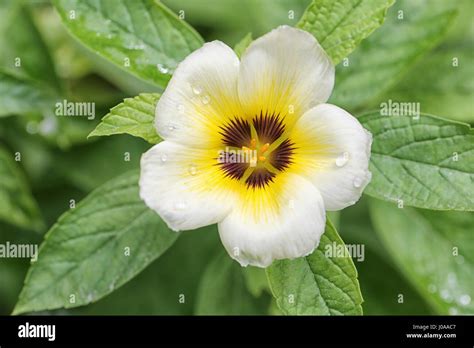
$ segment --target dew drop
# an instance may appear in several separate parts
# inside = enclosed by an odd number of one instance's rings
[[[455,286],[457,281],[456,279],[456,275],[452,272],[448,274],[448,284],[451,286]]]
[[[460,265],[464,264],[464,257],[462,255],[458,255],[455,259],[456,263]]]
[[[443,289],[440,293],[442,299],[446,301],[446,302],[450,302],[452,301],[452,297],[449,291],[445,289]]]
[[[342,167],[346,165],[349,159],[349,153],[347,152],[343,152],[343,153],[339,155],[336,159],[335,163],[337,167]]]
[[[161,162],[166,162],[167,160],[167,155],[166,154],[162,154],[160,158],[161,160]]]
[[[184,105],[180,104],[177,106],[177,108],[180,113],[184,113],[185,107],[184,109]]]
[[[57,121],[55,118],[51,117],[47,117],[43,119],[39,125],[39,132],[43,135],[50,135],[56,133],[57,129]]]
[[[38,123],[34,121],[31,121],[27,123],[26,127],[26,131],[30,134],[36,134],[38,131]]]
[[[193,164],[191,165],[190,165],[189,169],[189,173],[194,176],[195,175],[197,174],[197,169],[195,165]]]
[[[177,202],[175,205],[175,209],[178,210],[182,210],[186,209],[187,206],[185,202]]]
[[[91,293],[90,292],[87,296],[87,302],[89,303],[93,301],[93,294]]]
[[[363,182],[362,178],[358,177],[356,177],[353,182],[353,184],[355,188],[359,188],[361,187]]]
[[[464,294],[460,296],[458,300],[459,304],[466,306],[470,304],[471,302],[471,298],[468,294]]]
[[[194,94],[199,95],[202,93],[202,88],[200,86],[194,85],[193,87],[192,85],[192,90]]]
[[[450,315],[454,315],[458,314],[458,312],[457,308],[453,307],[450,307],[448,311]]]
[[[169,131],[173,131],[177,128],[176,127],[174,124],[170,123],[168,125],[168,129]]]
[[[201,102],[206,105],[210,103],[210,99],[209,95],[205,95],[201,97]]]
[[[169,71],[169,69],[163,65],[161,64],[157,64],[157,69],[158,69],[160,73],[167,74]]]

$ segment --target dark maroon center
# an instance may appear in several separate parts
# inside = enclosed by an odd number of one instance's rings
[[[286,169],[292,163],[291,159],[295,148],[293,143],[288,139],[281,140],[285,130],[284,124],[279,116],[274,114],[270,115],[260,113],[260,115],[256,116],[250,121],[236,117],[231,120],[221,128],[222,142],[226,150],[218,163],[226,176],[241,181],[249,167],[254,167],[252,173],[244,180],[248,187],[255,188],[261,188],[272,182],[277,173]],[[260,144],[266,143],[271,145],[276,141],[281,143],[274,149],[269,154],[265,154],[265,161],[267,161],[271,170],[262,165],[252,166],[248,160],[248,156],[238,150],[244,148],[251,148],[253,140],[255,145],[255,132]],[[252,126],[254,132],[252,135]]]

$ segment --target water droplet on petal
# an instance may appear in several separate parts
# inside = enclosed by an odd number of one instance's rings
[[[337,167],[342,167],[346,165],[349,159],[349,153],[347,152],[343,152],[343,153],[339,155],[336,159],[335,163]]]
[[[448,309],[450,315],[454,315],[458,314],[458,312],[457,308],[453,307],[450,307],[449,310]]]
[[[460,305],[466,306],[470,304],[471,302],[471,298],[468,294],[464,294],[462,295],[461,295],[458,301]]]
[[[211,99],[210,99],[209,95],[205,95],[201,97],[201,102],[206,105],[209,104]]]
[[[175,209],[178,210],[182,210],[186,209],[187,206],[185,202],[177,202],[175,205]]]
[[[185,108],[184,105],[180,104],[177,106],[177,108],[180,113],[184,113]]]
[[[160,158],[161,160],[161,162],[166,162],[167,160],[167,155],[166,154],[162,154]]]
[[[202,92],[202,88],[200,86],[194,85],[193,84],[192,89],[193,93],[197,95],[201,94]]]
[[[353,182],[353,184],[355,188],[359,188],[361,187],[363,183],[363,179],[359,177],[356,177]]]
[[[194,176],[195,175],[197,174],[197,169],[195,165],[193,164],[191,164],[189,168],[189,173]]]
[[[170,123],[168,125],[168,129],[169,131],[173,131],[177,128],[176,127],[174,124]]]

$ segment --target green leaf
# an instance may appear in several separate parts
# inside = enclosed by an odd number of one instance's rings
[[[429,209],[446,210],[463,210],[470,211],[474,210],[474,162],[472,156],[474,149],[474,133],[469,125],[422,114],[417,118],[405,116],[382,116],[377,112],[359,117],[360,122],[373,134],[372,152],[370,162],[370,169],[373,175],[370,183],[364,192],[379,199],[398,202],[400,204]]]
[[[140,139],[131,137],[110,137],[82,146],[73,147],[69,152],[59,154],[53,164],[52,170],[67,180],[76,187],[86,192],[90,191],[119,175],[131,170],[139,168],[141,155],[149,149],[149,144]],[[77,163],[83,164],[77,167]]]
[[[408,281],[393,263],[382,243],[379,239],[372,226],[368,209],[368,201],[372,198],[364,196],[356,204],[341,211],[340,227],[338,231],[348,246],[356,247],[362,257],[355,257],[354,261],[357,267],[358,275],[361,291],[364,295],[363,310],[364,315],[426,315],[433,314],[425,300]],[[403,302],[399,301],[399,294],[403,294]]]
[[[226,252],[221,250],[218,256],[213,259],[207,267],[204,273],[199,286],[195,314],[200,315],[241,315],[262,314],[264,309],[259,303],[247,290],[244,277],[242,273],[241,266],[236,262],[232,260]]]
[[[33,21],[29,12],[20,2],[5,2],[1,6],[5,6],[4,11],[0,12],[0,20],[4,22],[3,26],[0,29],[0,45],[3,49],[0,58],[0,65],[6,69],[26,78],[42,82],[55,89],[59,89],[59,81],[49,51]]]
[[[473,105],[474,85],[474,79],[465,76],[474,76],[474,54],[474,43],[467,41],[455,46],[442,47],[429,55],[416,64],[399,84],[382,97],[386,100],[391,99],[395,101],[416,101],[420,103],[425,113],[433,113],[440,116],[464,122],[474,123],[474,109]]]
[[[240,40],[234,47],[234,50],[238,57],[240,58],[250,44],[253,40],[252,35],[252,33],[248,33],[245,37]]]
[[[472,271],[474,267],[474,246],[472,242],[472,227],[474,223],[473,215],[469,213],[455,212],[438,212],[418,210],[411,208],[398,209],[395,205],[373,200],[370,205],[371,216],[376,230],[384,244],[398,266],[423,297],[427,299],[435,310],[440,314],[472,314],[474,310],[474,302],[471,297],[474,293],[474,275]]]
[[[198,33],[158,1],[150,0],[123,0],[111,1],[89,0],[54,0],[53,2],[68,30],[80,41],[86,46],[131,74],[161,87],[165,87],[173,71],[180,61],[203,44],[203,40]]]
[[[394,0],[313,0],[303,15],[297,27],[307,31],[314,35],[325,50],[335,65],[350,54],[359,44],[360,42],[368,36],[383,23],[387,10],[394,2]]]
[[[363,313],[361,305],[363,301],[357,278],[357,271],[351,258],[348,254],[340,256],[346,249],[344,243],[329,220],[327,220],[326,229],[321,238],[318,248],[310,255],[298,259],[276,261],[266,270],[272,292],[281,311],[287,315],[359,315]],[[330,256],[328,250],[333,250],[337,254]]]
[[[43,87],[35,81],[24,79],[21,77],[5,72],[0,71],[0,117],[5,116],[9,116],[15,114],[22,114],[32,112],[36,112],[39,110],[48,110],[52,111],[54,107],[55,95],[49,90]]]
[[[148,208],[140,199],[138,193],[138,172],[132,171],[110,181],[93,192],[75,207],[61,216],[58,221],[47,234],[40,248],[37,262],[33,263],[25,280],[25,284],[14,311],[15,314],[49,309],[77,307],[96,301],[115,290],[142,271],[148,264],[158,257],[171,246],[180,234],[171,231],[156,213]]]
[[[156,132],[154,124],[156,104],[161,94],[151,93],[144,93],[132,98],[128,98],[122,103],[114,107],[110,111],[102,120],[95,130],[90,133],[88,137],[97,136],[103,136],[126,133],[135,136],[140,137],[153,144],[159,143],[160,138]]]
[[[222,248],[216,225],[211,225],[198,230],[182,233],[178,239],[168,251],[155,261],[135,278],[113,293],[93,304],[71,310],[71,314],[90,315],[192,315],[197,298],[196,292],[201,278],[216,248]],[[177,265],[186,272],[176,272]]]
[[[38,230],[44,226],[36,203],[31,193],[26,180],[23,174],[14,159],[14,155],[9,152],[0,145],[0,219],[23,228]],[[17,153],[18,159],[21,159],[21,153]]]
[[[389,10],[385,24],[369,38],[361,43],[357,49],[348,59],[347,63],[337,67],[336,74],[335,90],[331,97],[330,102],[341,107],[353,110],[360,108],[377,100],[379,96],[395,85],[417,60],[432,49],[442,39],[453,20],[456,11],[440,9],[431,5],[431,1],[426,0],[414,1],[406,1],[400,0]]]

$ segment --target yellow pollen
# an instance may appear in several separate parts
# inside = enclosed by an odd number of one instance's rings
[[[264,162],[266,159],[266,157],[264,156],[260,156],[259,155],[258,160]]]

